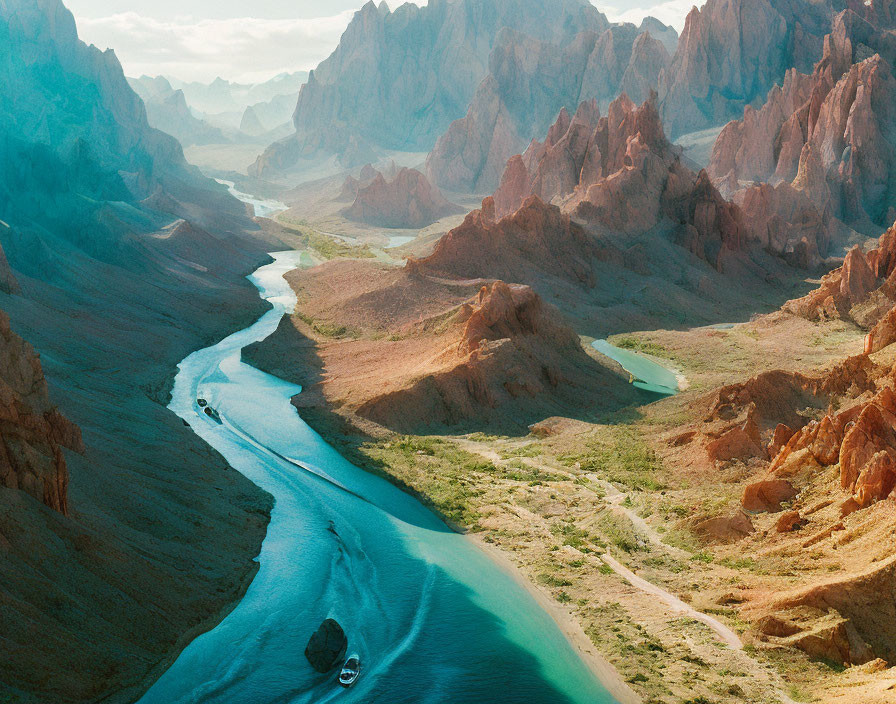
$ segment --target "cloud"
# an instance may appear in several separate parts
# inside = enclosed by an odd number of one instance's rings
[[[611,22],[631,22],[638,25],[647,16],[652,16],[681,32],[687,15],[694,6],[700,7],[705,4],[705,0],[668,0],[651,5],[623,10],[607,6],[603,6],[600,0],[596,0],[596,4],[601,11],[605,13]]]
[[[186,17],[164,20],[144,16],[136,12],[126,12],[99,18],[77,18],[81,39],[102,49],[113,47],[127,74],[135,76],[165,74],[185,80],[209,81],[218,76],[237,81],[250,82],[265,80],[284,71],[312,69],[332,52],[355,11],[348,10],[333,16],[310,19],[290,19],[286,20],[253,18],[201,19]]]

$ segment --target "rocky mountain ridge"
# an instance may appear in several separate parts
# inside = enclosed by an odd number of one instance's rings
[[[671,138],[724,123],[742,113],[744,106],[763,96],[791,67],[806,72],[821,57],[822,37],[830,31],[831,3],[808,0],[709,0],[701,9],[693,8],[687,17],[677,50],[660,83],[659,102],[664,121]]]
[[[876,27],[848,9],[836,16],[832,32],[825,37],[824,54],[811,75],[789,70],[782,86],[773,88],[764,106],[758,111],[748,108],[742,120],[727,124],[714,146],[709,172],[724,191],[733,194],[749,188],[752,181],[763,181],[794,190],[828,218],[836,218],[868,232],[892,222],[896,211],[891,211],[892,196],[884,184],[890,183],[895,151],[890,120],[896,98],[896,87],[890,66],[896,51],[896,34],[885,28]]]
[[[560,110],[592,99],[605,108],[623,91],[640,103],[658,86],[659,75],[671,60],[667,48],[651,31],[666,37],[675,32],[655,21],[645,20],[639,28],[629,24],[614,25],[602,32],[584,32],[568,42],[553,44],[504,30],[489,58],[489,74],[478,87],[466,116],[454,122],[436,143],[427,160],[426,172],[435,183],[453,191],[480,192],[494,190],[507,159],[524,148],[528,141],[544,133]]]

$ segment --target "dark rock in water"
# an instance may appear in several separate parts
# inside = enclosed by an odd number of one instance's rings
[[[342,662],[346,654],[348,641],[342,628],[335,620],[327,618],[311,637],[305,651],[305,656],[314,669],[321,673],[326,673],[333,669]]]

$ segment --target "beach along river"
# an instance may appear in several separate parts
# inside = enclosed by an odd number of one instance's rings
[[[301,389],[242,363],[240,349],[271,334],[296,300],[282,274],[311,260],[305,252],[283,252],[249,278],[274,308],[250,327],[186,358],[179,367],[170,408],[242,473],[274,496],[276,503],[259,559],[260,569],[242,601],[215,629],[195,639],[139,702],[146,704],[218,702],[229,704],[266,704],[334,701],[393,704],[424,702],[460,704],[600,704],[614,702],[549,616],[517,582],[463,536],[452,532],[427,508],[392,485],[351,465],[303,422],[289,400]],[[360,653],[363,669],[356,686],[346,691],[336,684],[336,671],[324,676],[314,672],[302,653],[310,636],[326,617],[335,618],[347,632],[350,651]],[[219,413],[220,422],[204,414],[196,400],[201,398]]]

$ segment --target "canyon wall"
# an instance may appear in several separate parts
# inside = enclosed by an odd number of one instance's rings
[[[475,90],[488,71],[488,57],[501,29],[508,28],[541,40],[564,41],[584,30],[604,31],[609,23],[591,4],[577,0],[550,0],[546,2],[512,0],[439,0],[420,7],[407,3],[391,11],[387,4],[368,2],[354,17],[333,54],[314,70],[300,93],[294,119],[296,134],[271,146],[258,160],[252,170],[256,176],[292,168],[302,158],[336,154],[345,167],[372,161],[379,150],[426,151],[451,122],[464,114]]]

